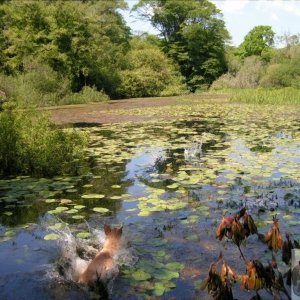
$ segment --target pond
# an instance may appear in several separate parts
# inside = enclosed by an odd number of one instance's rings
[[[120,262],[120,271],[111,288],[110,299],[210,299],[206,291],[199,290],[200,284],[206,277],[211,262],[216,261],[221,250],[229,265],[240,274],[244,274],[245,266],[235,245],[231,241],[215,239],[215,231],[223,215],[231,215],[246,205],[257,225],[260,233],[265,234],[272,223],[272,216],[277,215],[282,233],[289,232],[296,240],[300,239],[300,127],[298,111],[292,107],[261,107],[233,104],[218,105],[206,103],[191,106],[173,107],[163,113],[158,109],[144,108],[143,113],[152,116],[159,115],[157,120],[139,124],[123,123],[80,128],[90,134],[90,144],[87,154],[87,166],[82,166],[81,175],[73,177],[38,178],[22,177],[0,179],[0,299],[91,299],[94,295],[62,275],[57,268],[61,248],[69,241],[64,237],[66,233],[78,241],[93,239],[94,235],[103,236],[103,224],[122,225],[127,244]],[[266,246],[253,234],[241,247],[246,259],[259,259],[266,264],[271,260],[271,253]],[[255,294],[241,290],[237,283],[233,291],[236,299],[249,299]],[[277,259],[280,269],[284,272],[286,268],[278,252]],[[134,115],[140,115],[143,111],[137,109],[130,112]],[[266,300],[270,296],[262,294]]]

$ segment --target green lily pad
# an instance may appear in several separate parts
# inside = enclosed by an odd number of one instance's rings
[[[167,186],[167,188],[172,189],[177,189],[180,185],[178,183],[174,183],[172,184]]]
[[[57,201],[54,199],[46,199],[45,202],[48,203],[53,203]]]
[[[111,186],[113,189],[117,189],[121,188],[121,186],[116,184]]]
[[[67,189],[66,192],[69,193],[77,193],[77,189]]]
[[[178,272],[169,270],[162,269],[160,270],[155,270],[157,271],[153,274],[154,278],[161,280],[170,280],[175,278],[179,278],[179,274]]]
[[[7,229],[4,235],[6,237],[13,237],[16,233],[13,229],[9,229],[8,231]]]
[[[82,188],[90,188],[94,186],[91,184],[86,184],[82,186],[84,187]]]
[[[57,206],[59,207],[56,207],[55,211],[59,212],[63,212],[68,210],[70,208],[62,206]]]
[[[53,233],[49,234],[48,233],[45,237],[44,235],[44,240],[56,240],[60,237],[58,236],[60,235]]]
[[[84,219],[84,216],[80,215],[74,215],[73,214],[72,219],[79,220]]]
[[[100,213],[106,213],[110,211],[106,208],[100,207],[96,207],[92,209],[94,210],[93,211]]]
[[[135,271],[133,274],[132,272],[132,277],[137,281],[143,281],[147,280],[151,278],[151,275],[148,273],[142,270],[139,270]]]
[[[7,211],[3,213],[4,215],[8,216],[12,216],[14,214],[12,212],[8,211]]]
[[[167,269],[173,271],[181,270],[185,267],[184,266],[182,263],[176,262],[169,262],[171,263],[167,263],[166,266]]]
[[[121,196],[115,195],[117,196],[111,196],[110,199],[115,200],[119,200],[123,197]]]
[[[74,208],[75,209],[79,210],[84,208],[87,206],[81,205],[75,205]]]
[[[105,195],[101,194],[85,194],[81,196],[81,198],[86,199],[101,199],[105,198]]]
[[[198,241],[199,239],[198,235],[196,234],[192,234],[184,238],[187,240],[190,241]]]
[[[78,210],[74,208],[72,209],[71,209],[65,212],[68,214],[73,214],[78,213]]]
[[[76,234],[76,236],[77,238],[86,239],[90,237],[92,235],[88,232],[80,232]]]
[[[56,230],[60,229],[66,226],[66,223],[64,223],[60,222],[62,223],[57,223],[53,225],[47,227],[50,229],[55,230]]]
[[[60,202],[62,204],[68,204],[72,203],[72,200],[68,199],[61,199]]]
[[[163,283],[157,282],[156,282],[154,286],[154,292],[153,290],[154,295],[159,297],[163,295],[165,293],[166,289],[166,288]]]
[[[149,216],[151,213],[150,211],[145,211],[147,210],[139,212],[138,216],[145,217]]]

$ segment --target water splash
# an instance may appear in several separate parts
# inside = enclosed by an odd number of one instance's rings
[[[92,229],[88,223],[88,227],[91,235],[88,239],[79,238],[74,236],[69,226],[54,230],[59,236],[58,242],[59,254],[56,260],[54,268],[47,276],[53,278],[51,279],[62,281],[66,284],[75,284],[85,289],[89,288],[90,291],[98,294],[104,291],[99,291],[99,287],[107,293],[111,294],[113,287],[113,283],[119,272],[120,266],[132,266],[136,263],[137,259],[133,249],[128,246],[126,235],[126,233],[122,239],[121,248],[117,256],[115,258],[115,267],[106,274],[104,282],[96,283],[98,286],[90,287],[81,286],[78,282],[80,274],[86,269],[88,265],[96,255],[102,248],[106,238],[104,231]]]

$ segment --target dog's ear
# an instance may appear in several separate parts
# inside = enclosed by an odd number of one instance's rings
[[[111,229],[109,225],[105,224],[104,227],[104,231],[106,235],[106,236],[110,234],[111,233]]]

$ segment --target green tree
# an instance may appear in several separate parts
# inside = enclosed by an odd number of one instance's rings
[[[129,30],[118,10],[126,7],[124,0],[98,1],[44,1],[40,0],[34,1],[23,1],[13,0],[0,5],[0,10],[3,14],[2,22],[6,25],[1,29],[0,40],[4,37],[3,52],[5,57],[1,59],[3,63],[2,70],[9,74],[16,74],[24,72],[24,60],[31,56],[49,65],[52,69],[70,80],[73,91],[79,91],[86,85],[95,86],[100,90],[104,89],[109,94],[113,96],[118,82],[117,74],[123,57],[128,47]]]
[[[182,83],[183,79],[172,63],[156,44],[159,41],[150,36],[145,36],[143,37],[135,37],[130,41],[131,48],[125,57],[126,64],[120,73],[121,83],[118,89],[119,94],[123,97],[137,97],[158,96],[162,94],[178,94],[184,90],[184,86]]]
[[[182,74],[185,78],[190,90],[194,91],[202,85],[210,84],[219,76],[226,71],[225,48],[225,42],[229,37],[219,10],[210,2],[206,0],[141,0],[133,9],[139,12],[140,16],[150,21],[153,26],[160,31],[163,41],[163,49],[179,66]]]
[[[274,45],[274,38],[275,34],[271,27],[271,26],[260,25],[255,27],[245,36],[244,40],[237,50],[238,55],[243,58],[248,56],[252,56],[254,55],[262,57],[266,60],[270,60],[270,51]]]

